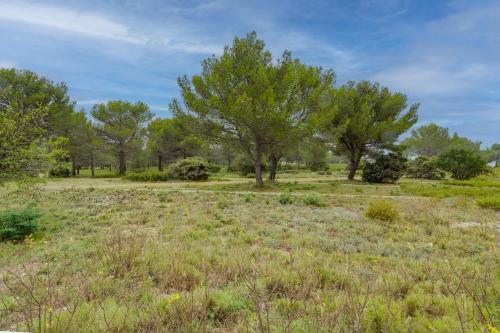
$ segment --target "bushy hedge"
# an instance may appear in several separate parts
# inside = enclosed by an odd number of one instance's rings
[[[22,211],[8,211],[0,213],[0,241],[19,241],[23,240],[37,230],[38,226],[36,223],[36,221],[40,215],[36,212],[30,209],[27,209]]]
[[[169,179],[168,174],[167,172],[153,171],[147,171],[143,172],[133,172],[128,174],[124,177],[123,178],[127,180],[136,181],[152,182],[161,181],[166,181]]]
[[[169,166],[169,176],[171,179],[186,180],[191,180],[195,181],[204,180],[208,179],[210,172],[210,166],[208,162],[200,158],[194,157],[180,160],[174,163]]]
[[[478,152],[472,150],[460,148],[454,148],[440,154],[437,159],[437,165],[442,169],[450,173],[451,173],[452,178],[459,180],[467,180],[475,177],[488,170],[486,162]]]
[[[407,160],[401,154],[397,153],[391,153],[387,155],[382,155],[377,158],[374,162],[366,162],[366,163],[363,169],[362,179],[367,182],[374,183],[392,183],[396,181],[403,176],[406,169]]]
[[[49,172],[49,176],[52,177],[68,177],[70,176],[70,172],[68,167],[66,165],[58,164],[50,168]]]
[[[433,180],[442,179],[445,177],[445,172],[439,169],[435,161],[427,157],[421,156],[414,160],[409,162],[407,168],[406,175],[411,178],[422,179],[429,179]]]
[[[365,214],[367,218],[388,222],[392,222],[396,220],[399,215],[399,213],[394,203],[390,201],[379,199],[381,200],[376,200],[371,202]]]

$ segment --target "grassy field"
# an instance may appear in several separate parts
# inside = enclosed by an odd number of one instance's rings
[[[39,231],[22,243],[0,243],[0,329],[39,332],[448,332],[493,332],[500,327],[500,210],[494,203],[500,196],[500,178],[498,173],[469,182],[403,180],[394,185],[374,185],[345,181],[342,174],[324,175],[304,173],[282,175],[278,183],[255,189],[253,180],[220,173],[207,182],[130,182],[115,178],[86,178],[56,179],[34,186],[20,188],[10,183],[0,189],[1,211],[31,208],[39,213]],[[365,217],[369,206],[381,215]],[[388,206],[396,213],[383,221]],[[493,206],[480,206],[481,200],[493,200]]]

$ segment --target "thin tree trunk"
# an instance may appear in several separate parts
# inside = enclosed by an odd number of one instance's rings
[[[81,168],[81,166],[80,165],[77,165],[77,170],[76,168],[77,174],[78,176]]]
[[[227,172],[229,172],[231,167],[231,158],[228,158],[227,161]]]
[[[125,151],[120,151],[119,154],[119,173],[120,175],[124,175],[126,172]]]
[[[72,169],[71,174],[72,176],[76,176],[76,163],[75,158],[73,155],[71,158]]]
[[[93,177],[95,176],[94,163],[94,155],[92,151],[91,153],[91,158],[90,162],[91,172],[91,176]]]
[[[276,176],[277,168],[280,157],[276,156],[275,154],[271,154],[270,157],[270,167],[269,180],[274,182],[275,180],[276,182]]]
[[[255,160],[254,161],[254,168],[255,172],[256,184],[259,187],[263,187],[264,183],[262,177],[262,149],[263,148],[258,145],[257,146],[257,155]]]
[[[158,169],[159,171],[163,171],[162,158],[162,156],[160,155],[158,155]]]
[[[348,177],[349,180],[353,180],[355,176],[356,172],[358,168],[361,157],[361,154],[358,154],[354,153],[353,155],[355,156],[351,157],[350,164],[350,168],[349,172]]]

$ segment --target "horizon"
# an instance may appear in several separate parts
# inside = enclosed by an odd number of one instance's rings
[[[371,80],[407,95],[409,103],[420,102],[418,125],[432,122],[482,143],[483,148],[497,141],[500,121],[500,49],[499,36],[500,3],[493,1],[445,1],[441,2],[392,0],[379,2],[365,0],[354,3],[321,1],[312,6],[305,1],[270,3],[259,1],[252,4],[219,0],[203,2],[119,1],[0,1],[0,41],[4,47],[0,56],[0,67],[12,67],[34,71],[56,82],[66,82],[70,96],[79,106],[88,110],[93,104],[118,99],[134,102],[140,100],[148,104],[157,117],[169,117],[168,105],[172,98],[180,97],[176,78],[184,75],[193,76],[201,71],[201,61],[213,54],[221,54],[224,46],[251,31],[256,31],[258,38],[263,40],[275,59],[286,49],[307,64],[334,70],[337,76],[336,87],[350,80]]]

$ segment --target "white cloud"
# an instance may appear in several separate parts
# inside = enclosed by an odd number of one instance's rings
[[[434,95],[457,93],[463,91],[480,82],[488,73],[488,69],[484,66],[480,64],[474,64],[462,69],[457,69],[451,68],[439,63],[435,64],[425,63],[419,64],[411,64],[383,71],[373,76],[372,79],[386,86],[393,87],[405,93],[420,95]]]
[[[56,6],[38,4],[30,2],[8,2],[0,0],[0,20],[19,22],[58,30],[69,33],[78,34],[93,38],[114,40],[121,42],[160,48],[173,51],[189,53],[199,53],[208,54],[220,52],[223,48],[219,45],[205,43],[201,40],[192,37],[179,29],[175,31],[162,32],[163,36],[156,33],[140,32],[129,26],[98,13],[82,12],[82,11]]]

